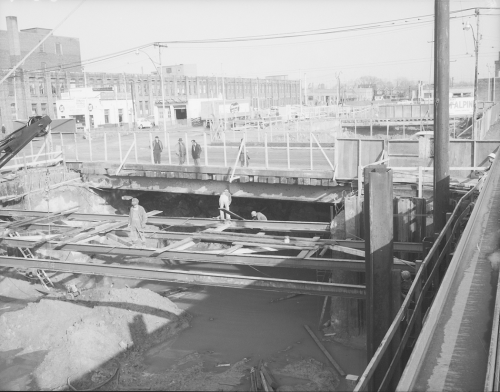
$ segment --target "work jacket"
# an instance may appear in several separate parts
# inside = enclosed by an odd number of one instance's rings
[[[178,155],[181,156],[185,156],[186,154],[186,149],[185,145],[181,142],[179,142],[178,145]]]
[[[153,151],[158,152],[156,151],[162,152],[163,148],[163,146],[161,140],[155,141],[157,140],[153,141]]]
[[[147,220],[147,215],[145,210],[142,206],[138,205],[138,209],[134,211],[133,210],[133,205],[130,209],[129,216],[129,220],[128,222],[130,226],[133,226],[133,214],[136,213],[140,224],[140,228],[144,228],[146,224]]]
[[[201,155],[202,149],[201,151],[201,147],[197,142],[196,144],[192,146],[192,155],[193,159],[199,159]]]

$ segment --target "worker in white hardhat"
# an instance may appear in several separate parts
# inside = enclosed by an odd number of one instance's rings
[[[225,189],[221,194],[219,200],[219,207],[228,211],[229,211],[229,207],[231,203],[232,199],[231,194],[228,189]],[[226,213],[225,212],[221,210],[220,213],[220,219],[223,220],[229,220],[231,219],[230,214]]]
[[[487,158],[489,163],[488,169],[487,167],[485,170],[485,172],[489,171],[491,168],[492,164],[496,157],[496,154],[494,153],[490,153]]]
[[[263,214],[260,212],[252,211],[251,214],[253,220],[258,220],[267,221],[267,217]]]

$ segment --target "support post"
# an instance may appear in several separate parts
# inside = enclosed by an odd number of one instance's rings
[[[287,151],[287,167],[290,171],[290,151],[289,138],[289,134],[287,131],[286,135]]]
[[[312,132],[309,134],[310,138],[310,169],[312,172],[313,168],[313,147]]]
[[[149,132],[149,141],[150,157],[151,163],[154,164],[154,160],[153,143],[152,134],[153,133]]]
[[[89,133],[88,139],[89,151],[89,157],[91,162],[93,161],[92,156],[92,138]]]
[[[223,143],[224,161],[224,167],[227,167],[227,157],[226,140],[226,133],[224,132],[222,132],[223,139]]]
[[[264,138],[265,156],[265,168],[267,169],[269,168],[268,159],[268,154],[267,137],[267,132],[264,132]]]
[[[434,232],[439,234],[446,222],[446,214],[449,208],[449,144],[449,18],[450,14],[449,9],[449,0],[435,0],[435,39],[434,48],[435,52],[434,61],[434,89],[435,103],[434,126],[434,216]]]
[[[64,157],[64,146],[63,137],[62,133],[59,133],[60,137],[61,151],[63,154]],[[31,146],[32,148],[32,145],[30,141]],[[30,158],[33,159],[33,157]]]
[[[80,160],[78,158],[78,149],[77,136],[75,132],[74,136],[75,148],[75,157],[76,161]]]
[[[134,148],[135,162],[138,163],[138,156],[137,145],[137,141],[136,132],[134,132],[133,135],[134,144]]]
[[[105,131],[104,134],[104,160],[106,163],[108,159],[107,144],[107,135]]]
[[[393,240],[393,191],[393,172],[384,165],[365,167],[364,201],[365,233],[366,276],[367,353],[367,361],[369,362],[383,339],[392,322],[392,294]],[[380,363],[369,390],[377,390],[381,383],[390,363],[390,355],[383,357]]]
[[[121,162],[123,161],[122,152],[122,150],[121,135],[118,131],[118,140],[119,154],[120,162]]]
[[[205,155],[204,153],[205,161],[205,166],[208,166],[208,154],[207,141],[206,132],[203,133],[204,141],[204,145]]]
[[[31,141],[30,140],[30,146],[31,156],[31,160],[33,163],[34,155],[33,142]],[[60,133],[60,134],[62,138],[62,133]]]
[[[189,157],[191,149],[189,146],[191,145],[188,142],[188,138],[187,133],[185,133],[184,140],[185,140],[186,152],[186,164],[189,165],[190,163]]]
[[[170,166],[172,164],[171,149],[170,141],[170,137],[169,133],[165,133],[165,144],[167,148],[168,154],[168,160]]]

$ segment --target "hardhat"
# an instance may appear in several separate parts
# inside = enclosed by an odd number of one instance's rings
[[[411,277],[411,276],[410,272],[405,270],[406,271],[402,271],[401,274],[402,278],[405,280],[412,278]]]
[[[495,153],[491,153],[488,155],[488,159],[489,158],[495,159],[496,158],[496,154]]]

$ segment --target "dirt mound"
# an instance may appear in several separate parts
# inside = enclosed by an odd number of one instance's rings
[[[0,343],[0,351],[22,349],[20,353],[38,352],[44,350],[49,351],[40,366],[33,372],[34,382],[39,389],[52,389],[65,385],[68,377],[81,382],[90,377],[90,373],[124,352],[141,351],[160,341],[166,340],[188,325],[187,321],[180,309],[168,299],[146,289],[129,289],[99,289],[87,291],[75,301],[69,302],[59,300],[55,298],[46,298],[37,303],[31,303],[23,310],[7,313],[0,316],[0,329],[2,336]]]

